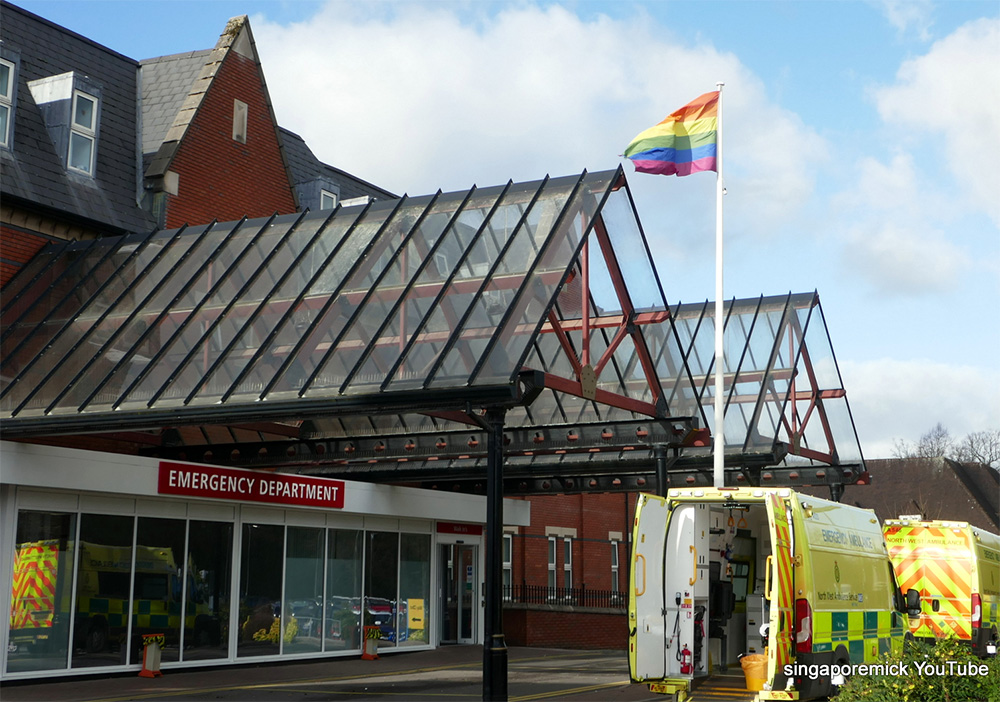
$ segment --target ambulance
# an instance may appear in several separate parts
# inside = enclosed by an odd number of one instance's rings
[[[92,653],[108,650],[124,640],[128,626],[129,600],[116,593],[128,592],[133,558],[133,548],[80,542],[78,555],[73,541],[46,540],[19,544],[16,548],[11,608],[10,641],[15,651],[20,647],[35,651],[45,651],[50,641],[54,645],[66,640],[71,617],[71,578],[66,575],[73,572],[74,557],[79,556],[75,594],[74,639],[76,647]],[[181,621],[181,587],[180,574],[171,547],[135,547],[134,594],[131,609],[134,642],[144,633],[166,633],[169,644],[176,645]],[[188,598],[185,625],[195,645],[218,644],[220,626],[204,603],[193,575],[193,567],[189,567]]]
[[[66,542],[57,540],[47,540],[20,544],[15,552],[10,627],[10,645],[14,651],[21,647],[37,650],[44,650],[49,641],[57,641],[62,637],[60,632],[69,625],[69,604],[68,579],[59,580],[57,576],[60,570],[71,571],[73,554]]]
[[[972,526],[968,523],[936,520],[923,520],[920,515],[903,515],[897,520],[887,520],[883,528],[886,543],[900,583],[921,593],[921,613],[910,619],[911,632],[918,639],[955,638],[969,642],[974,653],[981,656],[996,655],[1000,625],[1000,536]]]
[[[651,691],[673,695],[679,702],[688,698],[694,688],[735,666],[743,654],[763,655],[759,685],[747,687],[758,690],[758,700],[801,700],[833,695],[852,671],[850,665],[872,663],[882,654],[900,650],[909,633],[907,611],[919,611],[918,592],[901,593],[883,540],[881,527],[874,512],[778,488],[670,488],[666,497],[640,494],[634,519],[629,598],[629,659],[631,681],[647,683]]]

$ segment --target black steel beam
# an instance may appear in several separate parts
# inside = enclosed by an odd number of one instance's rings
[[[508,654],[502,627],[503,603],[502,579],[503,575],[503,482],[504,460],[504,411],[493,409],[486,413],[487,435],[487,505],[485,547],[485,613],[483,675],[483,699],[488,702],[495,700],[506,701],[508,696],[507,674],[508,664]]]

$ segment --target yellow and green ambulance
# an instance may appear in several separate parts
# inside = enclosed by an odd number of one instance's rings
[[[969,642],[975,654],[982,656],[996,655],[1000,628],[1000,536],[962,522],[927,520],[912,515],[886,521],[882,531],[901,586],[918,590],[921,595],[921,613],[910,619],[911,631],[915,637],[924,639],[955,638]]]
[[[916,591],[901,593],[883,540],[881,527],[874,512],[778,488],[670,488],[666,497],[640,494],[634,519],[629,601],[629,656],[631,681],[648,683],[651,690],[687,699],[692,689],[738,663],[744,653],[767,656],[758,685],[758,700],[795,700],[830,696],[859,665],[874,664],[880,655],[899,649],[909,636],[907,613],[919,607]]]

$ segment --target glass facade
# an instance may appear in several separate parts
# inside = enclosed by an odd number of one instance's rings
[[[163,633],[162,664],[282,655],[296,656],[360,650],[364,625],[378,627],[379,647],[430,645],[431,618],[437,610],[431,603],[432,534],[302,526],[249,522],[239,525],[240,547],[234,552],[235,523],[194,519],[20,510],[17,519],[6,674],[134,665],[142,662],[142,635]]]
[[[129,622],[132,562],[133,517],[85,514],[80,519],[76,594],[74,613],[74,642],[71,667],[103,666],[129,662],[127,658],[128,626]]]
[[[400,563],[399,596],[400,608],[406,615],[398,618],[401,645],[427,645],[430,640],[427,616],[430,612],[430,588],[431,544],[429,535],[402,533],[400,537]]]
[[[284,527],[278,525],[260,524],[243,524],[242,529],[242,541],[239,592],[239,632],[237,650],[237,656],[277,655],[280,651],[281,629],[280,625],[281,607],[282,568],[284,544]]]
[[[359,649],[361,644],[362,550],[362,532],[358,530],[330,529],[328,533],[326,566],[327,570],[326,585],[326,617],[324,643],[327,651]]]

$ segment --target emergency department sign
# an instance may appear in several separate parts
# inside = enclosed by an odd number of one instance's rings
[[[162,461],[159,465],[158,493],[198,497],[339,509],[344,507],[344,481],[286,474],[263,473],[212,466],[199,466]]]

